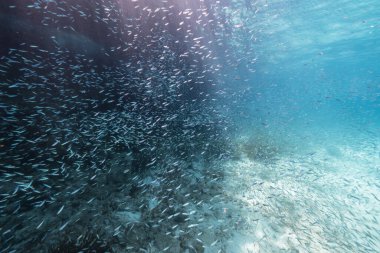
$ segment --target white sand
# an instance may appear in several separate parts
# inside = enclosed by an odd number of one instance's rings
[[[354,146],[342,144],[317,145],[303,155],[289,153],[280,155],[278,159],[267,164],[243,158],[237,161],[231,161],[226,164],[225,171],[224,190],[231,202],[235,201],[240,216],[244,221],[244,225],[234,229],[232,238],[224,242],[224,249],[227,253],[260,252],[380,252],[380,153],[379,140],[375,140],[371,137]]]

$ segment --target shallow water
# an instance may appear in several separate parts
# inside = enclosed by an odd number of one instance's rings
[[[217,253],[284,252],[380,252],[380,4],[377,0],[353,1],[242,0],[234,1],[200,0],[188,1],[127,0],[123,1],[50,1],[3,1],[0,5],[0,117],[0,252],[194,252]]]
[[[246,159],[235,162],[230,162],[227,167],[226,191],[231,191],[231,198],[239,200],[241,214],[246,220],[247,226],[234,232],[234,237],[228,242],[227,252],[361,252],[372,251],[376,252],[379,247],[379,225],[378,218],[380,210],[379,205],[379,146],[373,143],[378,143],[380,137],[368,136],[358,143],[344,144],[329,141],[309,147],[308,152],[301,152],[282,154],[273,162],[265,164]]]
[[[380,247],[379,220],[380,205],[379,200],[380,151],[379,126],[379,72],[378,65],[380,32],[379,27],[378,3],[371,1],[356,3],[350,1],[318,2],[279,1],[271,6],[268,0],[268,7],[258,14],[260,34],[257,44],[258,68],[255,74],[259,87],[253,99],[251,114],[261,113],[251,123],[254,127],[244,126],[238,142],[252,141],[251,135],[257,134],[279,152],[267,161],[259,161],[245,152],[238,161],[232,161],[227,164],[227,182],[226,191],[231,191],[231,198],[239,200],[241,213],[248,226],[234,232],[228,243],[227,252],[378,252]],[[255,131],[258,121],[262,125]]]

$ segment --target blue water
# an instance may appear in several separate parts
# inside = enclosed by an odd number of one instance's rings
[[[258,59],[255,85],[259,94],[254,104],[259,108],[268,108],[266,120],[268,124],[283,128],[315,129],[337,128],[341,131],[352,131],[353,126],[357,131],[371,130],[376,132],[380,120],[379,99],[379,85],[380,71],[379,67],[380,44],[379,16],[378,1],[364,1],[359,4],[351,1],[339,1],[320,3],[313,1],[304,2],[294,1],[279,1],[278,3],[268,4],[258,15],[260,31],[256,49]]]
[[[170,252],[174,253],[329,252],[380,252],[380,0],[351,1],[251,0],[222,1],[214,0],[180,0],[44,1],[0,3],[0,117],[0,252]]]
[[[251,223],[255,229],[236,233],[228,249],[233,252],[378,252],[380,247],[379,221],[380,209],[379,195],[380,163],[380,3],[376,1],[343,1],[259,1],[253,24],[258,32],[252,40],[255,56],[255,72],[249,75],[250,95],[241,118],[237,117],[236,121],[241,121],[241,130],[238,143],[253,140],[263,146],[278,152],[275,162],[264,165],[249,160],[250,153],[245,154],[246,159],[228,167],[238,168],[236,174],[231,175],[231,181],[235,176],[243,184],[255,181],[262,181],[261,190],[254,186],[236,187],[236,191],[249,210],[265,214],[267,222],[261,222],[263,218],[259,215],[252,215],[259,221]],[[265,202],[261,209],[255,206]]]

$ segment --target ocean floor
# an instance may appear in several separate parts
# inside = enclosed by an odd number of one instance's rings
[[[314,145],[308,145],[307,150],[294,152],[288,151],[279,154],[269,161],[255,161],[244,156],[237,160],[230,160],[225,166],[225,173],[223,186],[229,200],[236,203],[238,215],[245,222],[244,226],[231,232],[232,236],[224,244],[223,248],[227,253],[278,252],[380,252],[380,140],[375,138],[371,135],[366,136],[362,134],[353,144],[325,139]]]
[[[20,216],[9,217],[5,224],[20,224],[15,228],[4,228],[4,234],[9,235],[8,252],[23,252],[28,247],[34,252],[129,252],[212,253],[294,252],[380,252],[380,139],[370,135],[360,135],[355,142],[346,137],[343,142],[325,138],[316,143],[309,142],[306,149],[298,149],[294,146],[275,148],[273,143],[245,137],[236,141],[242,143],[252,141],[256,143],[239,150],[233,158],[213,163],[206,163],[200,158],[195,162],[173,160],[169,166],[133,175],[128,169],[121,173],[120,168],[128,168],[129,158],[122,154],[108,163],[110,171],[106,177],[100,177],[94,187],[82,191],[74,198],[62,198],[62,202],[31,210]]]

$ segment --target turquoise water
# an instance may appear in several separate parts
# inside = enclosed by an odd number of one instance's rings
[[[0,252],[120,252],[225,253],[282,252],[380,252],[380,2],[375,0],[352,1],[244,0],[231,1],[217,0],[110,0],[74,1],[17,0],[0,2]]]
[[[264,165],[248,159],[253,155],[247,152],[242,160],[228,165],[232,187],[246,207],[245,216],[251,216],[251,228],[237,232],[230,243],[227,252],[378,252],[380,247],[379,221],[380,207],[379,197],[380,159],[380,21],[379,1],[264,1],[257,4],[254,26],[259,32],[254,40],[256,63],[255,73],[248,75],[252,89],[249,102],[245,108],[245,117],[238,143],[255,140],[263,145],[266,150],[270,149],[276,158]],[[257,181],[263,183],[258,187],[250,184]]]
[[[358,131],[370,130],[377,132],[375,127],[379,125],[379,57],[380,49],[379,42],[380,36],[378,3],[374,1],[364,1],[359,4],[351,1],[337,1],[324,3],[291,1],[281,1],[267,5],[258,16],[260,32],[258,38],[256,53],[258,58],[256,82],[259,86],[256,107],[269,108],[271,116],[266,117],[268,121],[282,120],[277,125],[288,124],[306,129],[315,126],[322,129],[326,127],[337,127],[351,132],[356,125]]]

